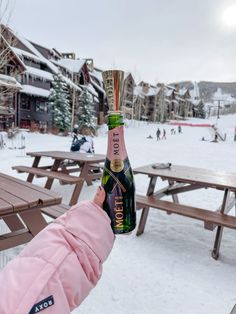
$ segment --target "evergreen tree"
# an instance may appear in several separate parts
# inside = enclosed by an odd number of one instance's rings
[[[63,132],[70,129],[71,119],[71,108],[69,98],[67,85],[63,79],[62,75],[59,73],[53,76],[52,86],[49,97],[49,103],[52,105],[53,109],[53,126],[59,127],[59,131]]]
[[[83,90],[79,98],[79,110],[77,113],[77,119],[80,131],[83,127],[87,127],[95,131],[96,126],[95,122],[95,118],[93,112],[93,104],[91,95],[89,94],[87,90]]]
[[[206,114],[203,101],[201,100],[197,106],[197,113],[199,118],[205,119],[206,115]]]

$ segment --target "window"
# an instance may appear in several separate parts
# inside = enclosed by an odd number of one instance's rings
[[[25,98],[22,97],[21,101],[20,108],[24,110],[30,110],[31,109],[30,100],[31,99]]]
[[[36,102],[36,112],[47,113],[48,113],[48,104],[47,102],[37,101]]]

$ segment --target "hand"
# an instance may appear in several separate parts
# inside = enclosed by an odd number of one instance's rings
[[[97,190],[96,195],[95,195],[93,200],[98,206],[102,207],[103,203],[105,199],[105,191],[103,187],[99,186]]]

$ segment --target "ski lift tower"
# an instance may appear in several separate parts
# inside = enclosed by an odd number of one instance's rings
[[[216,123],[216,125],[219,118],[220,118],[220,114],[221,102],[223,102],[225,100],[222,96],[224,95],[216,95],[213,97],[213,101],[216,102],[217,102],[217,110]]]

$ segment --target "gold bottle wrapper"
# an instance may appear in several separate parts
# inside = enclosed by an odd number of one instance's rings
[[[109,111],[113,112],[122,111],[123,92],[124,90],[124,72],[120,70],[107,70],[102,73],[104,85],[107,97],[109,109]]]

